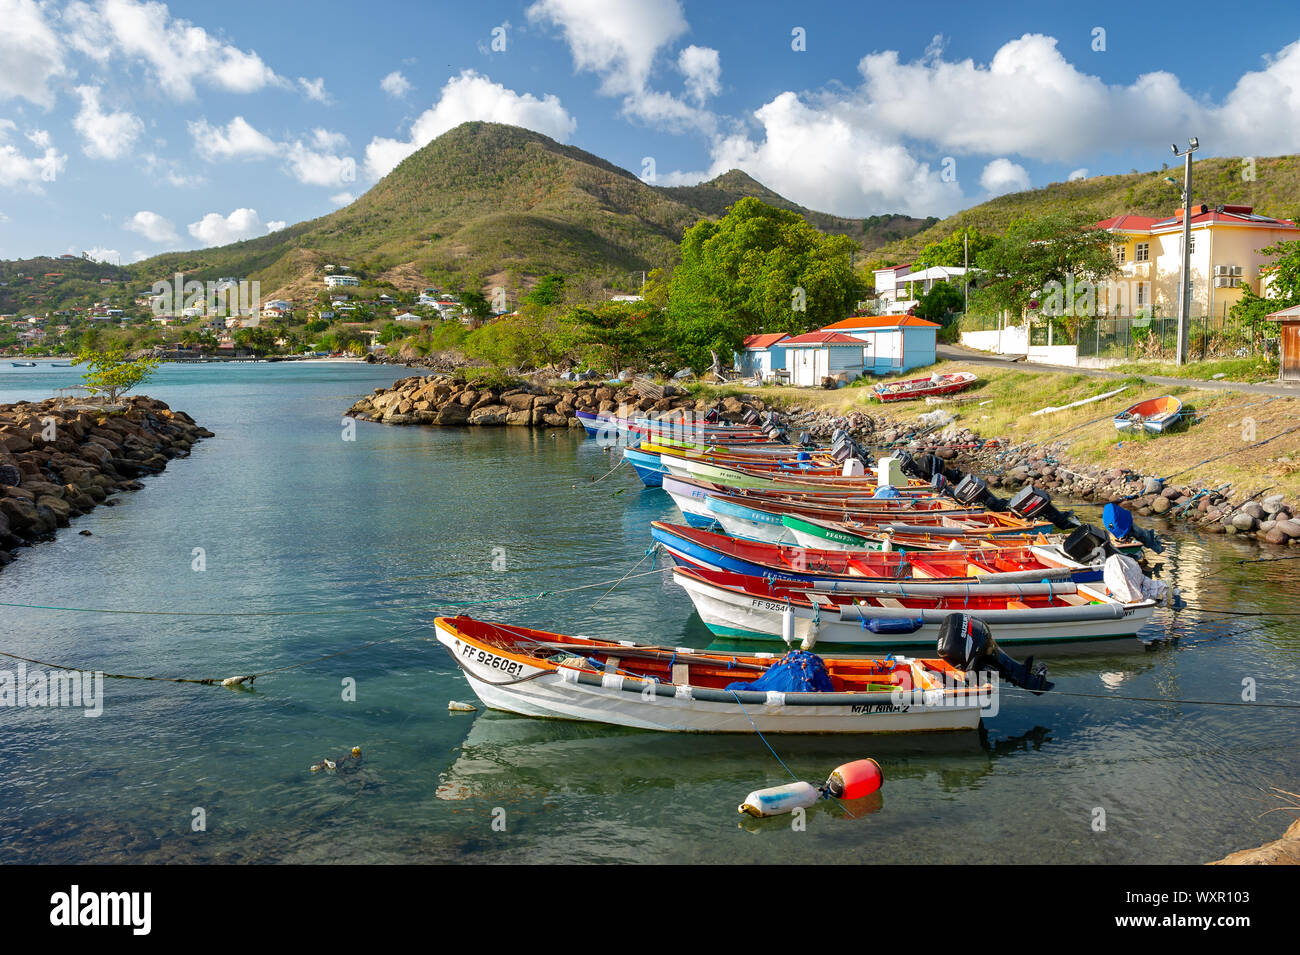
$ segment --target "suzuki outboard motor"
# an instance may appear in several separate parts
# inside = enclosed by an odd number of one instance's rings
[[[1154,531],[1136,526],[1131,512],[1116,503],[1110,502],[1103,509],[1103,524],[1114,538],[1121,541],[1135,540],[1157,553],[1162,553],[1164,548]]]
[[[1054,684],[1047,680],[1047,667],[1044,663],[1034,664],[1032,655],[1022,664],[1011,658],[997,645],[984,621],[966,613],[951,613],[946,616],[940,626],[937,642],[937,655],[955,668],[969,672],[974,671],[996,672],[1013,685],[1038,694],[1052,689]]]
[[[953,490],[952,495],[956,501],[964,506],[971,507],[976,506],[983,507],[991,511],[1006,511],[1009,505],[1007,501],[992,494],[984,480],[971,472],[965,475],[956,485]]]
[[[913,476],[933,482],[935,475],[942,475],[947,482],[954,485],[961,481],[964,476],[960,470],[947,467],[942,458],[932,453],[923,455],[919,458],[913,459],[918,473]]]
[[[1008,507],[1013,513],[1027,520],[1048,519],[1056,527],[1067,531],[1080,525],[1072,512],[1063,513],[1053,506],[1049,494],[1027,483],[1010,501]]]

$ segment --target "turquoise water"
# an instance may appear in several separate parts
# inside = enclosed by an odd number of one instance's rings
[[[1048,659],[1059,690],[1101,697],[1008,695],[982,732],[893,738],[774,737],[775,749],[800,777],[817,782],[844,760],[876,756],[888,779],[880,795],[841,810],[819,805],[799,832],[787,820],[742,820],[734,808],[751,789],[790,781],[757,737],[684,737],[447,710],[448,701],[474,698],[429,629],[439,601],[487,601],[616,580],[645,555],[649,520],[674,517],[672,502],[623,469],[592,485],[613,463],[605,451],[569,432],[356,427],[355,441],[343,441],[342,413],[357,397],[410,372],[362,365],[166,365],[147,389],[217,433],[114,507],[97,509],[0,572],[0,601],[44,606],[221,613],[225,616],[125,615],[0,607],[0,649],[53,663],[123,673],[216,678],[291,665],[381,640],[385,643],[260,678],[251,692],[169,683],[109,680],[100,718],[65,709],[0,709],[0,860],[53,862],[614,861],[1200,862],[1277,837],[1288,822],[1267,787],[1298,791],[1300,736],[1294,710],[1125,702],[1120,696],[1239,701],[1244,678],[1254,679],[1259,700],[1300,702],[1300,640],[1289,618],[1214,617],[1162,610],[1143,636],[1178,638],[1149,650],[1134,642],[1084,650],[1058,649]],[[657,573],[630,579],[604,598],[599,586],[537,600],[483,604],[482,616],[591,635],[704,646],[710,637],[679,590]],[[1296,562],[1238,565],[1262,552],[1221,538],[1183,537],[1167,554],[1165,573],[1195,606],[1294,611]],[[78,380],[77,369],[16,369],[0,367],[0,403],[41,397]],[[365,755],[353,773],[309,773],[322,756],[339,759],[355,744]],[[1093,831],[1096,808],[1105,810],[1106,831]],[[194,570],[194,548],[203,548],[205,570]],[[207,830],[191,829],[201,807]]]

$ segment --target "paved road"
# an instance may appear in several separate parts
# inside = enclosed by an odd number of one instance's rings
[[[999,356],[966,348],[955,344],[938,344],[937,357],[941,359],[1001,367],[1014,367],[1018,370],[1031,371],[1076,373],[1102,378],[1120,379],[1134,376],[1130,373],[1121,373],[1103,369],[1053,365],[1022,361],[1012,361],[1006,356]],[[1137,375],[1143,380],[1149,383],[1162,386],[1183,386],[1208,390],[1219,390],[1288,397],[1300,397],[1300,385],[1273,383],[1247,383],[1224,380],[1209,380],[1150,375]]]

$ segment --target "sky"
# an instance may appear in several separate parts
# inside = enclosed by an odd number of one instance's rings
[[[1198,136],[1201,156],[1267,156],[1300,151],[1300,3],[1263,2],[1244,7],[1188,0],[1172,7],[1125,3],[979,2],[907,4],[672,0],[478,0],[474,3],[223,0],[222,4],[128,0],[0,0],[0,259],[76,253],[123,264],[166,251],[225,244],[326,214],[362,194],[411,152],[464,120],[489,120],[525,126],[609,160],[658,185],[692,184],[737,167],[807,208],[850,216],[894,213],[943,216],[1000,194],[1069,179],[1174,164],[1169,145]]]

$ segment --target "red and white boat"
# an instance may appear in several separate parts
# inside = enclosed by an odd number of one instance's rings
[[[961,391],[977,381],[977,375],[969,372],[956,372],[948,374],[935,374],[927,378],[919,378],[879,383],[873,386],[871,390],[874,397],[883,402],[904,400],[949,394]]]

